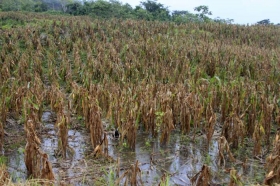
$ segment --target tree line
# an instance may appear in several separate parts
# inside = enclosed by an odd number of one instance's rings
[[[177,23],[198,22],[207,22],[211,21],[227,23],[231,23],[234,21],[230,19],[225,20],[220,18],[212,19],[208,16],[212,13],[210,12],[208,7],[203,5],[195,8],[196,13],[195,14],[188,11],[182,11],[176,10],[171,12],[167,7],[160,3],[155,0],[151,0],[141,1],[137,7],[133,8],[129,3],[123,3],[117,0],[93,0],[89,1],[83,0],[84,1],[78,0],[0,0],[0,11],[24,11],[43,12],[47,12],[68,14],[76,16],[81,15],[86,15],[99,18],[110,18],[131,19],[135,19],[151,21],[173,21]]]
[[[101,18],[137,19],[141,20],[154,21],[172,21],[178,23],[178,24],[192,22],[216,22],[230,24],[235,21],[232,19],[223,19],[218,17],[213,19],[209,17],[213,13],[209,10],[208,6],[202,5],[194,8],[196,13],[192,13],[186,10],[176,10],[171,12],[167,7],[160,3],[155,0],[150,0],[140,1],[139,5],[134,8],[128,3],[123,3],[118,0],[49,0],[0,0],[0,11],[23,11],[46,12],[69,14],[74,16],[87,15],[92,17]],[[256,23],[258,24],[265,25],[270,24],[269,19],[260,21]]]

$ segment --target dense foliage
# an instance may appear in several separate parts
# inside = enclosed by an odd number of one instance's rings
[[[61,13],[73,15],[75,16],[80,15],[88,15],[92,17],[105,18],[113,18],[147,20],[151,21],[155,20],[162,21],[173,21],[177,23],[197,22],[206,21],[211,21],[227,23],[230,23],[234,20],[226,20],[218,18],[213,20],[208,17],[211,13],[207,6],[199,6],[194,9],[199,13],[195,14],[185,11],[176,11],[176,10],[172,12],[166,7],[162,4],[156,1],[152,0],[141,1],[139,5],[134,8],[130,5],[128,3],[124,4],[117,0],[113,0],[107,1],[104,0],[88,1],[60,0],[0,0],[0,8],[4,11],[28,11],[43,12],[47,11],[50,13]]]

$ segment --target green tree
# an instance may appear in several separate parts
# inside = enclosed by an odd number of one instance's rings
[[[223,19],[219,17],[215,18],[213,21],[218,23],[231,24],[234,22],[234,19],[228,19],[230,18],[224,19]]]
[[[130,4],[126,3],[127,4],[122,5],[121,10],[122,16],[123,14],[125,18],[135,18],[134,14],[134,10]]]
[[[36,3],[34,7],[34,11],[37,12],[43,12],[48,10],[48,5],[42,1],[40,1]]]
[[[175,10],[174,12],[173,10],[172,17],[172,21],[173,21],[178,24],[193,22],[198,22],[199,20],[199,19],[196,15],[191,13],[188,11],[181,11]]]
[[[20,8],[21,6],[20,10],[27,11],[34,11],[35,6],[36,2],[32,0],[21,0],[20,3]]]
[[[72,0],[59,0],[59,2],[61,6],[63,12],[66,12],[67,10],[67,5],[72,4],[70,3],[74,3],[74,1]]]
[[[211,10],[210,12],[208,6],[202,5],[197,7],[196,7],[193,9],[199,13],[197,14],[196,14],[201,21],[207,22],[211,20],[207,15],[212,15],[212,14]]]
[[[271,24],[270,21],[270,19],[263,19],[265,20],[258,21],[257,24],[260,25],[267,25]]]
[[[118,18],[122,18],[124,19],[129,18],[133,18],[134,16],[134,11],[132,7],[128,4],[124,4],[124,6],[120,1],[114,0],[107,1],[103,0],[96,0],[98,1],[89,2],[83,6],[86,6],[87,14],[90,14],[91,16],[103,18],[111,18],[113,17]]]
[[[68,13],[72,15],[90,15],[95,17],[106,18],[110,18],[112,17],[125,19],[128,18],[135,18],[134,11],[134,9],[128,4],[122,4],[120,1],[114,0],[107,1],[103,0],[98,0],[96,1],[92,1],[90,2],[86,1],[82,4],[81,2],[76,2],[66,5],[66,13]]]
[[[136,6],[135,10],[134,11],[135,18],[137,19],[150,21],[153,20],[153,15],[151,13],[139,6]]]
[[[46,11],[47,9],[47,4],[46,4],[41,0],[1,0],[1,9],[4,11],[35,11],[39,12],[42,11]]]
[[[90,14],[93,16],[101,17],[103,18],[107,18],[112,17],[112,8],[109,2],[102,0],[98,0],[96,1],[91,3],[90,6]]]
[[[20,11],[21,9],[21,1],[19,0],[2,0],[1,5],[2,3],[2,10],[5,11]]]
[[[115,0],[110,0],[111,8],[112,11],[111,14],[113,17],[125,19],[129,18],[133,18],[133,9],[130,5],[126,3],[127,4],[123,4],[119,1]]]
[[[49,10],[56,10],[61,11],[62,10],[61,3],[59,0],[42,0],[44,4],[46,4]]]
[[[78,2],[76,2],[66,5],[66,13],[68,13],[72,15],[85,15],[86,13],[86,12],[83,5],[82,4]]]
[[[148,0],[146,1],[142,1],[141,0],[140,5],[153,16],[153,20],[157,20],[166,21],[170,20],[171,16],[170,16],[168,8],[164,7],[164,5],[160,3],[157,3],[156,0]]]

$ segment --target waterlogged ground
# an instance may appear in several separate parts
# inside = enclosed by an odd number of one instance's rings
[[[183,137],[179,131],[173,131],[169,143],[165,145],[161,145],[158,139],[154,139],[148,134],[140,130],[137,136],[135,152],[130,150],[117,139],[113,137],[112,131],[108,131],[109,151],[110,158],[99,157],[99,158],[93,156],[88,133],[80,127],[75,127],[68,132],[69,138],[69,146],[66,160],[59,155],[57,147],[58,143],[57,132],[54,127],[54,118],[51,112],[44,112],[42,119],[43,125],[42,129],[38,134],[41,138],[41,149],[48,154],[56,177],[57,183],[68,185],[107,185],[116,181],[118,176],[122,176],[129,168],[133,164],[138,160],[141,171],[141,180],[144,185],[158,185],[163,175],[168,175],[170,185],[191,185],[190,179],[199,172],[204,164],[210,166],[212,177],[212,185],[226,185],[229,181],[229,172],[232,167],[236,169],[245,184],[254,184],[261,183],[264,177],[264,160],[265,156],[259,157],[251,157],[252,151],[252,144],[247,140],[245,147],[233,152],[234,156],[237,160],[232,163],[228,160],[225,166],[218,166],[218,142],[217,140],[220,135],[220,129],[217,125],[211,144],[208,150],[207,146],[206,137],[201,132],[197,132],[194,140],[192,134]],[[25,143],[23,127],[11,119],[7,124],[6,129],[7,133],[5,139],[9,139],[4,152],[6,159],[9,171],[14,181],[22,180],[26,179],[27,172],[24,163],[24,151]],[[103,120],[104,126],[108,126],[107,122]],[[117,159],[121,160],[119,166],[117,164]],[[119,183],[123,184],[125,179]],[[118,168],[121,171],[117,173]]]

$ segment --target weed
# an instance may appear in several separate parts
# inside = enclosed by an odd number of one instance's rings
[[[1,155],[0,158],[0,165],[5,165],[7,161],[7,157]]]

